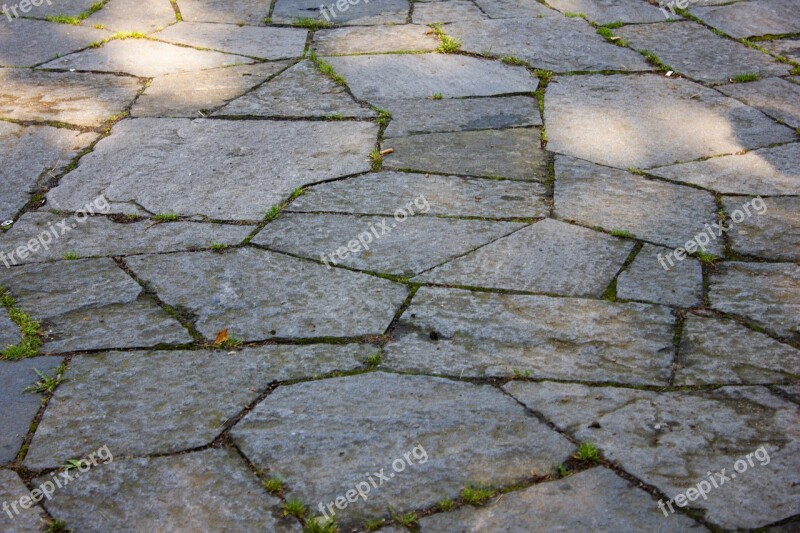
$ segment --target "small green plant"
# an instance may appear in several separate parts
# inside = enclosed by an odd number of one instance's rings
[[[306,520],[303,530],[304,533],[337,533],[339,530],[337,525],[335,519],[331,518],[320,517],[314,517]]]
[[[443,94],[439,92],[432,94],[431,98],[435,100],[439,100],[443,99]]]
[[[660,58],[654,53],[648,50],[644,49],[637,50],[648,62],[657,67],[662,71],[676,70],[662,62]]]
[[[445,498],[440,500],[436,503],[437,510],[445,512],[451,511],[455,506],[454,502],[449,498]]]
[[[225,349],[232,349],[241,347],[243,344],[242,340],[234,336],[229,336],[227,339],[221,342],[215,343],[217,347]]]
[[[295,20],[291,25],[298,28],[303,28],[314,31],[329,28],[333,26],[327,21],[304,17]]]
[[[554,74],[553,71],[542,69],[534,69],[534,73],[543,83],[547,84],[552,78]]]
[[[173,222],[178,220],[179,216],[175,213],[162,213],[160,214],[156,214],[154,217],[155,220],[161,222]]]
[[[558,465],[557,470],[560,478],[564,478],[569,476],[571,474],[568,468],[563,463]]]
[[[387,110],[379,108],[373,108],[378,114],[378,118],[376,119],[379,125],[383,126],[388,124],[392,117],[391,113]]]
[[[332,114],[326,115],[323,117],[325,120],[334,121],[343,120],[344,116],[340,113],[336,113]]]
[[[80,254],[73,252],[70,251],[63,254],[63,256],[62,256],[64,260],[77,260],[81,258]]]
[[[265,216],[265,221],[269,222],[277,218],[283,208],[279,205],[273,205],[267,212]]]
[[[699,261],[700,260],[703,263],[710,266],[716,266],[717,257],[710,253],[702,251],[698,251],[695,255]]]
[[[263,20],[264,24],[271,24],[272,22],[272,18],[270,17],[265,17]]]
[[[621,46],[626,46],[627,44],[624,40],[619,37],[615,36],[613,30],[606,26],[602,26],[597,28],[597,33],[603,37],[607,41],[613,44]]]
[[[102,24],[95,24],[94,23],[93,28],[101,30],[105,29],[105,26]]]
[[[530,378],[531,376],[531,372],[532,371],[528,370],[521,371],[515,368],[514,370],[513,368],[513,373],[515,378]]]
[[[377,148],[370,151],[369,157],[372,162],[372,171],[378,171],[381,169],[383,161],[383,157]]]
[[[587,15],[581,12],[565,12],[564,15],[565,16],[569,18],[581,18],[587,20]]]
[[[54,370],[55,372],[53,376],[49,376],[36,369],[33,370],[40,379],[32,385],[23,390],[26,392],[41,393],[51,393],[63,382],[63,374],[66,369],[63,364]]]
[[[286,501],[283,505],[283,512],[284,516],[293,516],[297,518],[304,518],[306,511],[306,506],[302,502],[298,500],[291,499]]]
[[[295,189],[294,189],[290,195],[289,200],[292,201],[299,197],[303,195],[307,192],[307,189],[300,187]]]
[[[373,368],[377,367],[382,361],[382,356],[380,352],[376,352],[376,353],[369,356],[365,359],[365,363],[368,367]]]
[[[269,492],[275,495],[281,495],[285,487],[285,483],[280,477],[276,476],[272,476],[262,482],[263,487]]]
[[[623,238],[634,238],[634,235],[630,232],[626,230],[616,229],[612,229],[610,232],[611,235],[616,237]]]
[[[364,522],[364,529],[369,532],[378,530],[386,521],[382,518],[377,518],[373,519],[370,519]]]
[[[416,526],[418,518],[416,512],[412,511],[402,514],[393,514],[392,517],[397,523],[407,528],[412,528]]]
[[[461,49],[461,44],[460,40],[444,34],[440,34],[440,43],[437,49],[437,52],[442,53],[453,53]]]
[[[800,75],[800,66],[796,66],[792,69],[791,74],[794,75]]]
[[[44,528],[44,533],[65,533],[68,531],[67,526],[65,522],[61,520],[55,519],[47,522]]]
[[[505,56],[501,58],[501,62],[505,63],[506,64],[520,66],[524,66],[528,64],[525,61],[514,56]]]
[[[600,459],[600,452],[598,448],[593,444],[588,442],[582,442],[579,446],[574,458],[583,461],[594,463],[598,462]]]
[[[88,45],[88,48],[97,48],[109,42],[114,40],[137,39],[150,39],[147,35],[141,32],[130,31],[126,32],[117,32],[110,36],[101,40],[93,42]]]
[[[310,60],[314,63],[321,72],[330,78],[336,83],[341,86],[346,86],[346,82],[344,78],[337,74],[333,68],[330,64],[320,59],[316,55],[313,51],[309,51],[308,56]]]
[[[212,251],[217,252],[221,252],[228,248],[228,244],[216,243],[212,243],[210,247]]]
[[[742,73],[744,74],[739,74],[732,77],[730,81],[737,83],[743,83],[755,81],[759,80],[760,76],[756,73]]]
[[[487,500],[493,496],[494,492],[493,490],[487,487],[475,486],[466,486],[461,493],[461,497],[465,503],[475,506],[482,505]]]
[[[88,10],[76,16],[69,16],[62,14],[54,16],[46,16],[45,20],[52,22],[73,25],[79,25],[84,20],[103,7],[103,2],[98,2],[90,6]]]
[[[0,305],[6,309],[8,316],[19,328],[22,335],[22,339],[18,344],[5,347],[1,347],[0,360],[16,360],[37,355],[42,343],[41,326],[39,322],[34,320],[27,314],[16,307],[16,301],[6,289],[0,287]]]

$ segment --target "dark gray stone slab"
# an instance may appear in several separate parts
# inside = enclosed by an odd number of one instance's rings
[[[485,19],[488,16],[480,10],[475,3],[467,0],[447,0],[445,1],[414,2],[414,9],[412,17],[413,21],[418,24],[425,24],[444,23]]]
[[[168,42],[215,50],[228,53],[256,57],[269,60],[295,58],[303,55],[308,31],[304,29],[269,27],[242,26],[231,24],[188,22],[180,22],[155,34],[156,38]]]
[[[178,4],[184,21],[193,22],[211,22],[256,25],[262,25],[270,10],[270,0],[239,0],[234,3],[227,0],[179,0]]]
[[[46,518],[40,507],[36,505],[32,506],[28,509],[24,509],[18,505],[17,508],[18,513],[13,513],[11,518],[4,512],[0,517],[0,527],[4,533],[27,533],[39,531],[43,524],[43,520]],[[14,471],[0,469],[0,501],[11,503],[17,501],[20,497],[25,496],[30,494],[28,489],[19,477]]]
[[[115,32],[133,32],[150,33],[160,28],[176,22],[176,13],[170,2],[162,0],[108,0],[100,10],[89,16],[83,24],[88,25],[101,25],[106,29]]]
[[[619,21],[626,23],[660,22],[665,20],[665,16],[656,6],[636,0],[549,0],[548,4],[564,13],[581,13],[586,15],[588,19],[599,24],[606,24]]]
[[[0,351],[11,345],[16,345],[22,338],[19,328],[9,317],[6,309],[2,309],[0,312]]]
[[[672,260],[673,266],[665,257],[674,250],[645,243],[633,262],[618,277],[616,290],[618,298],[645,301],[680,307],[692,307],[702,304],[703,292],[703,276],[700,261],[687,256],[683,261]]]
[[[86,47],[91,43],[109,36],[108,32],[88,27],[59,24],[36,20],[16,18],[12,24],[2,20],[3,33],[0,37],[0,66],[9,67],[31,67]]]
[[[761,42],[757,43],[761,46],[774,53],[800,62],[800,39],[786,39],[784,40],[777,40]]]
[[[774,35],[800,32],[800,20],[796,15],[797,4],[792,0],[750,0],[746,2],[738,2],[720,6],[702,6],[694,7],[690,10],[692,14],[700,18],[705,22],[735,38],[741,38],[760,35]]]
[[[527,478],[532,470],[548,472],[568,456],[573,447],[567,440],[527,413],[521,406],[492,387],[429,377],[371,373],[364,375],[310,382],[278,389],[252,411],[230,433],[246,455],[261,467],[268,467],[288,482],[288,497],[306,501],[315,514],[319,514],[318,504],[326,505],[360,482],[367,482],[367,472],[379,472],[382,467],[389,480],[371,490],[366,500],[359,499],[342,510],[333,508],[341,528],[363,523],[364,519],[385,515],[390,507],[398,512],[430,506],[443,497],[454,498],[468,482],[504,486]],[[404,472],[395,472],[392,463],[404,462]],[[355,398],[364,398],[366,402],[353,403]],[[354,439],[353,428],[360,428]],[[417,461],[411,450],[417,450]]]
[[[335,8],[329,8],[330,4],[322,3],[316,0],[277,0],[272,13],[273,23],[291,23],[303,18],[309,18],[327,21],[332,24],[375,25],[390,24],[406,24],[409,9],[409,4],[407,0],[394,0],[364,1],[356,3],[338,3]],[[324,4],[327,8],[324,12],[319,11]]]
[[[732,84],[719,87],[720,91],[726,94],[760,110],[766,114],[785,123],[793,128],[800,128],[800,85],[778,78],[770,78],[753,82],[740,84]]]
[[[525,0],[475,0],[475,3],[491,18],[539,18],[547,16],[552,17],[561,17],[560,13],[547,7],[542,3]]]
[[[313,47],[318,54],[329,55],[422,51],[431,51],[436,50],[440,43],[439,38],[431,28],[423,25],[404,25],[400,26],[383,26],[347,27],[315,32]]]
[[[779,197],[762,199],[760,203],[756,198],[756,206],[764,206],[764,210],[760,212],[750,207],[751,216],[747,216],[741,205],[745,203],[752,205],[751,199],[739,197],[729,197],[722,199],[727,215],[737,214],[732,224],[733,228],[729,233],[732,249],[737,253],[780,261],[791,261],[800,262],[800,197]],[[736,219],[742,220],[736,224]]]

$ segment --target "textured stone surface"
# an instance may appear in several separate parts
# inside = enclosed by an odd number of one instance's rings
[[[673,257],[671,266],[666,256],[674,250],[646,243],[628,268],[619,275],[616,288],[618,298],[625,299],[647,301],[666,305],[682,307],[691,307],[702,304],[703,290],[703,276],[700,261],[687,256],[683,261],[678,261]]]
[[[436,378],[374,373],[365,375],[311,382],[278,389],[252,411],[232,431],[233,438],[257,465],[268,466],[288,483],[288,496],[306,501],[316,510],[318,502],[328,503],[366,479],[365,472],[375,472],[384,467],[387,476],[393,473],[392,462],[408,454],[413,464],[373,490],[365,501],[359,501],[336,513],[339,524],[344,526],[386,513],[389,507],[399,511],[428,507],[443,497],[455,497],[467,482],[506,486],[527,477],[532,469],[542,472],[550,471],[571,452],[572,444],[522,409],[518,404],[491,387]],[[417,463],[410,451],[420,445],[429,459]],[[486,415],[478,418],[472,415],[477,409]],[[361,428],[354,440],[353,427]],[[365,403],[353,401],[358,398],[367,399]]]
[[[43,21],[26,19],[14,19],[13,23],[2,22],[2,33],[0,33],[0,66],[9,67],[31,67],[68,53],[84,48],[93,42],[107,37],[110,33],[90,27],[75,26],[66,24],[54,24]]]
[[[26,533],[39,531],[43,523],[45,516],[41,509],[37,506],[33,506],[28,509],[24,509],[18,506],[19,514],[14,514],[12,519],[4,512],[0,517],[0,528],[6,533]],[[19,477],[14,471],[0,469],[0,501],[9,502],[13,502],[17,500],[21,497],[29,494],[28,489]]]
[[[178,22],[155,35],[159,40],[215,50],[222,52],[271,60],[292,58],[302,56],[308,32],[303,29],[273,27],[269,28],[226,24],[186,22]]]
[[[729,5],[715,6],[702,6],[694,7],[690,10],[692,14],[700,18],[705,22],[735,38],[741,38],[760,35],[774,35],[800,32],[800,20],[796,15],[797,4],[792,0],[751,0],[746,2],[737,2]]]
[[[244,340],[256,340],[274,337],[345,337],[383,333],[406,295],[406,287],[375,277],[326,267],[275,253],[246,248],[223,254],[205,252],[133,257],[127,263],[136,273],[153,286],[160,298],[170,305],[188,309],[197,317],[196,327],[206,338],[213,339],[220,330],[229,327],[233,335]],[[182,272],[193,272],[189,279]],[[194,290],[198,286],[204,287],[202,291]]]
[[[111,211],[138,214],[145,209],[152,213],[200,214],[219,219],[258,220],[273,205],[283,200],[297,187],[309,183],[365,171],[370,167],[367,156],[374,145],[378,125],[362,122],[288,122],[167,119],[137,119],[120,122],[114,129],[111,136],[98,143],[93,152],[82,159],[80,166],[62,179],[57,187],[48,193],[48,205],[53,209],[77,210],[102,193],[112,205]],[[295,161],[304,161],[298,168]]]
[[[238,0],[234,3],[227,0],[179,0],[178,4],[184,21],[193,22],[212,22],[257,25],[262,25],[270,10],[270,0]]]
[[[52,0],[49,3],[45,0],[39,6],[35,6],[31,3],[30,10],[25,16],[36,18],[43,18],[46,16],[55,16],[61,14],[69,16],[76,16],[88,11],[95,2],[92,0],[63,0],[56,2]]]
[[[541,3],[524,0],[475,0],[475,3],[491,18],[535,18],[547,16],[556,17],[561,16],[558,12],[548,8]]]
[[[405,24],[409,10],[408,0],[387,0],[341,4],[337,5],[335,9],[327,8],[324,13],[320,12],[321,3],[316,0],[277,0],[272,13],[272,20],[277,23],[292,23],[299,19],[308,18],[328,21],[333,24],[349,24],[360,25]],[[338,8],[342,5],[343,9]]]
[[[421,51],[434,51],[439,45],[439,39],[431,28],[423,25],[404,25],[400,26],[384,26],[350,27],[319,31],[315,33],[313,46],[317,53],[323,55]]]
[[[787,39],[783,40],[778,40],[761,42],[759,45],[774,53],[796,61],[800,60],[800,39]]]
[[[414,297],[411,305],[402,315],[393,339],[385,348],[384,366],[399,370],[466,377],[512,377],[517,373],[536,378],[569,379],[597,382],[603,381],[642,384],[666,384],[670,376],[673,353],[672,341],[675,319],[667,308],[642,304],[619,304],[581,299],[480,293],[457,290],[422,288]]]
[[[777,125],[755,109],[684,79],[671,79],[656,75],[636,77],[613,75],[609,76],[579,76],[563,78],[548,87],[545,97],[545,121],[547,125],[549,150],[612,166],[646,168],[688,161],[716,154],[731,154],[745,149],[794,140],[794,132],[788,128]],[[675,120],[676,115],[682,116],[680,121]]]
[[[418,24],[425,24],[444,23],[485,19],[487,16],[479,9],[475,3],[467,0],[447,0],[445,1],[414,2],[414,9],[412,17],[413,21]]]
[[[785,123],[793,128],[800,128],[800,85],[795,84],[779,78],[769,78],[762,80],[741,84],[730,84],[719,88],[722,92],[762,111],[766,114]]]
[[[161,0],[109,0],[103,7],[88,18],[84,24],[93,26],[98,24],[113,32],[135,32],[150,33],[160,28],[176,22],[176,13],[169,1]]]
[[[619,21],[624,23],[643,22],[661,22],[665,20],[664,14],[655,6],[636,0],[549,0],[548,4],[563,13],[584,13],[588,19],[599,24],[606,24]]]
[[[624,262],[633,245],[626,241],[587,229],[550,219],[546,219],[417,277],[414,281],[467,286],[474,286],[576,296],[600,296]]]
[[[800,262],[800,197],[767,198],[762,200],[766,207],[762,214],[750,207],[751,216],[747,216],[741,205],[749,199],[727,197],[722,200],[728,215],[738,210],[741,214],[736,217],[744,219],[740,222],[733,221],[733,229],[729,233],[732,249],[737,253],[775,260]]]
[[[7,310],[3,309],[0,312],[0,351],[11,345],[17,344],[22,339],[19,328],[9,317]]]
[[[800,489],[794,482],[798,468],[800,417],[797,406],[775,396],[763,387],[728,387],[713,391],[658,392],[608,387],[601,388],[572,384],[546,383],[511,383],[504,388],[530,408],[540,412],[560,428],[569,432],[579,440],[594,442],[609,460],[617,463],[629,473],[655,486],[672,498],[708,478],[707,472],[721,472],[722,468],[736,477],[709,491],[708,498],[686,503],[691,507],[705,510],[707,520],[726,528],[755,528],[797,514]],[[747,464],[744,473],[733,472],[735,462],[762,447],[769,457],[769,462],[759,453],[760,460],[751,455],[753,466]]]

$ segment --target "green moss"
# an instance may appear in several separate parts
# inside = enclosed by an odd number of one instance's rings
[[[103,7],[103,2],[97,2],[91,6],[88,10],[76,16],[69,16],[61,14],[54,16],[46,16],[45,20],[52,22],[73,25],[79,25],[84,20]]]
[[[295,20],[291,25],[298,28],[303,28],[315,31],[321,29],[331,28],[333,26],[328,22],[311,18],[304,17]]]
[[[42,341],[41,324],[37,321],[33,320],[31,317],[16,306],[16,301],[6,289],[0,287],[0,305],[6,309],[9,317],[19,328],[22,335],[22,339],[18,344],[4,347],[0,353],[0,360],[17,360],[37,355],[42,345]]]
[[[759,80],[760,76],[756,73],[742,73],[744,74],[739,74],[732,77],[731,80],[736,83],[743,83],[755,81]]]
[[[483,503],[494,495],[495,491],[489,487],[475,486],[466,486],[461,493],[461,497],[465,503],[475,506],[482,505]]]

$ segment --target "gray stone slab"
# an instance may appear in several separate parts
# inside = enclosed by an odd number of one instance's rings
[[[206,450],[164,457],[117,460],[91,468],[87,473],[72,474],[76,479],[61,489],[46,505],[50,513],[66,522],[70,528],[90,532],[119,531],[133,528],[147,531],[166,530],[170,531],[187,530],[241,531],[251,530],[284,532],[301,530],[297,521],[280,519],[280,500],[266,493],[255,476],[234,449],[227,448]],[[41,483],[51,479],[45,475],[35,481]]]
[[[800,197],[779,197],[762,199],[765,210],[760,213],[749,204],[751,215],[747,216],[741,205],[750,202],[750,199],[738,197],[727,197],[722,200],[729,217],[739,211],[732,223],[733,229],[728,233],[733,251],[742,254],[780,261],[791,261],[800,262]],[[736,223],[736,219],[742,219],[740,223]],[[756,200],[758,206],[763,205]]]
[[[30,5],[30,12],[23,14],[17,3],[18,13],[26,17],[39,18],[43,18],[46,16],[56,16],[62,14],[69,16],[76,16],[88,11],[95,2],[94,0],[62,0],[58,1],[52,0],[43,0],[39,6]]]
[[[457,99],[439,99],[409,100],[405,99],[374,101],[373,105],[389,111],[393,118],[384,132],[384,138],[400,137],[414,134],[465,131],[541,125],[541,118],[536,101],[532,97],[518,96],[508,97]]]
[[[548,4],[563,13],[581,13],[586,15],[588,19],[599,24],[606,24],[619,21],[626,23],[661,22],[666,19],[663,13],[655,6],[636,0],[549,0]]]
[[[563,78],[548,87],[545,97],[545,122],[547,126],[549,150],[610,166],[646,168],[684,162],[717,154],[731,154],[750,148],[756,148],[796,140],[793,130],[777,125],[757,110],[685,79],[672,79],[659,75],[630,76],[612,75],[608,76],[575,76]]]
[[[732,320],[688,314],[683,326],[678,363],[675,376],[676,385],[741,384],[800,382],[800,350],[778,342],[766,335],[747,328]]]
[[[327,5],[316,0],[277,0],[272,11],[272,18],[274,23],[293,23],[299,19],[308,18],[327,21],[332,24],[372,25],[393,24],[405,24],[409,13],[409,4],[407,0],[386,0],[339,4],[334,8],[329,7],[324,12],[320,12],[321,6]],[[341,4],[343,9],[338,8]]]
[[[769,78],[753,82],[740,84],[732,84],[719,87],[720,91],[747,104],[756,108],[768,115],[787,124],[793,128],[800,128],[800,85],[795,84],[779,78]]]
[[[426,51],[436,50],[440,43],[439,38],[431,28],[423,25],[403,25],[399,26],[383,26],[349,27],[318,31],[314,35],[313,47],[318,54],[325,55],[337,55],[371,53]]]
[[[516,129],[471,131],[451,133],[436,133],[394,138],[383,143],[387,147],[393,148],[394,152],[383,159],[385,168],[405,169],[428,172],[539,181],[546,181],[548,176],[548,154],[540,146],[540,131],[534,127]],[[477,159],[474,154],[482,154]]]
[[[241,97],[234,100],[219,110],[214,114],[226,116],[238,115],[259,116],[315,117],[328,116],[366,118],[375,116],[374,111],[362,106],[351,97],[344,88],[325,75],[310,61],[306,60],[298,63],[279,75],[274,79]]]
[[[800,20],[796,15],[797,4],[792,0],[750,0],[746,2],[738,2],[720,6],[701,6],[690,8],[691,13],[710,25],[722,31],[735,38],[741,38],[760,35],[774,35],[800,32]]]
[[[0,309],[0,350],[2,350],[9,346],[17,344],[22,338],[19,328],[9,317],[6,309]]]
[[[285,346],[249,347],[236,352],[208,351],[110,352],[73,358],[61,384],[50,402],[25,458],[25,464],[32,468],[56,467],[71,458],[82,457],[106,444],[114,454],[134,456],[170,453],[210,444],[225,428],[227,423],[256,399],[272,382],[309,377],[336,371],[351,371],[362,366],[361,361],[377,350],[374,346],[339,345]]]
[[[700,186],[726,194],[771,195],[800,195],[800,143],[791,143],[786,145],[760,149],[743,154],[718,157],[700,161],[652,169],[648,171],[655,175]]]
[[[308,212],[331,212],[379,215],[392,215],[400,206],[399,199],[411,199],[424,197],[430,207],[427,215],[463,216],[489,218],[534,217],[545,217],[550,212],[546,186],[540,183],[429,175],[387,171],[321,184],[309,189],[287,207],[287,211]]]
[[[0,527],[4,533],[27,533],[39,531],[43,524],[43,520],[46,518],[40,507],[36,505],[32,506],[28,509],[24,509],[18,505],[17,509],[19,514],[14,513],[12,519],[4,512],[0,518]],[[0,469],[0,500],[7,502],[15,502],[21,497],[30,494],[28,489],[19,477],[14,471]]]
[[[782,40],[778,40],[759,42],[758,44],[769,51],[796,61],[800,61],[800,39],[786,39]]]
[[[517,223],[451,219],[419,216],[411,217],[386,217],[321,214],[288,214],[267,225],[252,241],[271,249],[326,262],[332,266],[341,265],[356,269],[405,276],[416,275],[504,236],[525,225]]]
[[[736,75],[749,73],[756,74],[762,77],[786,75],[792,67],[772,60],[769,56],[734,41],[717,36],[713,32],[694,22],[687,21],[656,24],[636,25],[628,26],[614,30],[616,34],[628,42],[631,47],[638,50],[643,49],[655,53],[661,61],[683,74],[695,80],[713,83],[727,83]],[[681,42],[680,48],[674,45]]]
[[[709,297],[712,307],[719,310],[748,318],[765,328],[787,338],[800,340],[800,265],[785,263],[752,263],[733,262],[720,265],[710,278]]]
[[[256,25],[264,25],[264,19],[269,15],[271,0],[239,0],[233,3],[228,0],[179,0],[178,4],[184,21],[193,22],[211,22]]]
[[[606,459],[618,464],[627,472],[656,487],[673,499],[704,480],[710,485],[708,472],[721,472],[725,469],[729,480],[715,489],[712,485],[705,500],[694,494],[695,501],[684,501],[689,507],[705,511],[707,520],[725,529],[745,529],[756,528],[797,514],[800,488],[792,483],[799,467],[800,417],[797,406],[777,397],[762,387],[727,387],[712,391],[695,391],[659,392],[609,387],[599,388],[574,384],[514,382],[504,388],[530,408],[539,412],[561,429],[568,431],[578,440],[593,442],[601,449]],[[745,471],[734,472],[734,468],[738,461],[745,462]],[[677,516],[661,517],[666,524]],[[744,458],[751,453],[752,467]],[[659,510],[655,500],[652,508]]]
[[[168,42],[215,50],[228,53],[256,57],[269,60],[285,59],[303,56],[308,31],[304,29],[269,27],[240,26],[233,24],[186,22],[180,22],[155,34],[156,38]]]
[[[545,219],[442,266],[416,277],[414,281],[451,285],[474,286],[572,296],[600,296],[624,262],[633,247],[632,243],[591,230],[550,219]]]
[[[645,243],[633,262],[618,277],[616,290],[618,298],[645,301],[680,307],[691,307],[703,304],[703,276],[700,261],[687,256],[683,261],[674,260],[671,266],[665,256],[674,250]]]
[[[17,18],[11,23],[3,23],[3,32],[0,38],[0,66],[9,67],[31,67],[86,47],[91,43],[107,37],[109,33],[95,28],[52,23],[43,21]]]
[[[176,13],[169,0],[110,0],[104,4],[102,9],[96,12],[86,19],[83,25],[101,25],[106,29],[115,32],[133,32],[150,33],[160,28],[176,22]]]
[[[447,34],[462,41],[462,50],[480,54],[487,54],[498,57],[513,56],[526,61],[535,67],[559,72],[613,70],[626,70],[641,71],[654,70],[640,55],[631,50],[608,43],[585,21],[577,18],[554,17],[527,19],[471,21],[451,24],[444,29]]]
[[[463,377],[514,377],[519,374],[535,378],[659,385],[668,384],[671,371],[675,319],[668,308],[644,304],[621,304],[592,300],[484,293],[447,289],[422,288],[415,295],[410,306],[402,315],[392,340],[385,348],[384,365],[390,369]]]
[[[716,222],[717,208],[713,194],[684,186],[671,184],[569,157],[557,157],[555,165],[556,182],[555,189],[555,215],[559,218],[605,229],[627,231],[639,238],[672,247],[682,247],[697,234],[706,231],[706,225]],[[707,250],[718,256],[724,255],[724,247],[721,239],[715,240],[708,239]]]
[[[800,403],[800,386],[796,385],[784,385],[780,386],[776,386],[772,387],[773,391],[777,391],[781,393],[793,401]],[[776,531],[781,531],[781,530],[776,528]],[[789,529],[784,531],[790,531]]]
[[[111,212],[141,214],[143,209],[155,213],[176,213],[184,215],[204,215],[217,219],[248,220],[261,219],[269,208],[287,198],[294,189],[306,184],[367,171],[371,167],[367,157],[374,144],[379,126],[366,122],[242,121],[167,119],[134,119],[117,123],[111,135],[97,144],[94,151],[83,158],[79,167],[65,176],[46,196],[50,208],[73,211],[81,208],[101,194],[111,203]]]
[[[159,344],[176,344],[192,342],[192,336],[150,298],[141,294],[143,289],[110,259],[95,259],[23,266],[0,270],[0,285],[8,289],[16,299],[20,308],[42,322],[45,338],[42,349],[43,353],[52,353],[102,349],[149,347]]]
[[[449,54],[399,55],[387,55],[332,57],[327,59],[337,73],[345,77],[350,88],[357,98],[371,101],[398,98],[427,98],[439,92],[446,97],[487,96],[509,93],[531,92],[536,90],[538,81],[525,69],[479,58]]]
[[[183,73],[171,74],[154,78],[146,90],[137,100],[131,111],[133,117],[180,117],[197,118],[213,110],[242,95],[272,76],[289,66],[289,62],[279,61]]]
[[[552,17],[561,17],[560,13],[547,7],[542,3],[525,0],[475,0],[475,3],[491,18],[539,18],[547,16]]]
[[[330,270],[323,266],[275,253],[249,248],[243,248],[224,254],[209,252],[183,253],[135,257],[126,261],[132,270],[153,286],[160,298],[170,305],[187,309],[197,317],[195,326],[206,338],[213,339],[220,330],[227,328],[237,337],[244,340],[255,340],[273,338],[347,337],[383,333],[408,292],[404,286],[371,276],[338,269]],[[193,272],[189,278],[183,272]]]
[[[141,82],[127,77],[99,74],[63,72],[47,72],[16,69],[0,69],[0,117],[21,120],[54,121],[89,127],[94,127],[123,111],[134,99],[141,86]]]
[[[234,427],[231,434],[246,455],[259,466],[269,468],[288,482],[287,497],[305,500],[317,515],[318,504],[326,504],[368,478],[366,472],[378,472],[382,467],[390,480],[372,489],[365,501],[360,499],[341,510],[334,508],[338,522],[344,528],[363,523],[365,519],[385,515],[389,507],[399,512],[427,507],[444,497],[454,498],[468,482],[504,486],[527,478],[532,470],[548,472],[568,456],[573,447],[566,439],[529,414],[518,404],[492,387],[431,377],[372,373],[364,375],[310,382],[279,388]],[[404,461],[404,473],[390,466]],[[354,398],[368,399],[354,404]],[[353,428],[360,428],[354,439]]]
[[[421,532],[454,531],[474,533],[480,532],[495,533],[514,531],[612,531],[622,533],[634,533],[644,531],[671,533],[675,531],[707,531],[686,515],[676,515],[667,521],[655,505],[652,496],[605,468],[597,467],[559,480],[540,484],[504,495],[481,507],[465,506],[452,513],[440,513],[420,519]]]
[[[487,15],[480,10],[475,3],[467,0],[447,0],[445,1],[414,2],[414,8],[412,16],[413,21],[418,24],[423,24],[446,23],[463,21],[480,20],[487,18]]]
[[[251,63],[255,60],[245,57],[211,51],[204,51],[143,39],[115,39],[97,48],[93,48],[51,61],[41,67],[53,69],[74,69],[78,71],[93,71],[125,73],[141,77],[151,77],[180,72],[196,71],[226,66]]]

